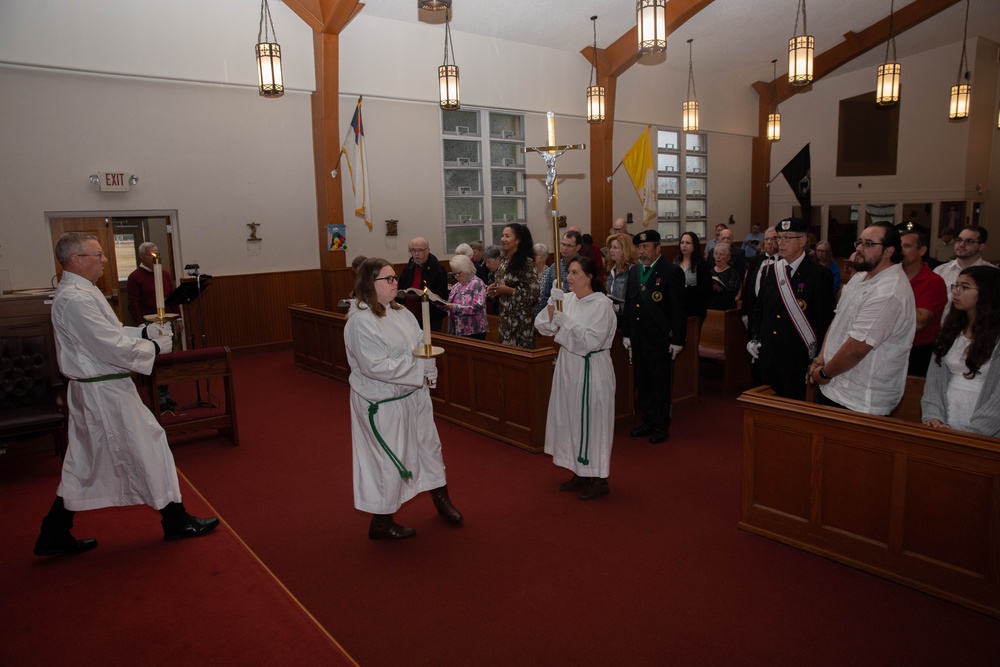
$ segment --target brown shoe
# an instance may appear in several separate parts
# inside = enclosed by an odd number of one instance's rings
[[[559,486],[559,491],[564,492],[568,492],[575,491],[581,488],[586,484],[587,484],[588,478],[582,477],[576,474],[574,474],[571,478]]]
[[[446,485],[430,491],[434,504],[439,514],[449,523],[453,525],[460,525],[463,521],[463,516],[452,504],[449,497]]]
[[[382,539],[403,539],[411,537],[415,535],[416,531],[412,528],[400,525],[394,522],[391,514],[385,515],[373,514],[369,530],[369,538],[373,540]]]
[[[592,480],[585,490],[579,495],[579,500],[593,500],[608,494],[609,492],[608,480],[605,478],[589,478]]]

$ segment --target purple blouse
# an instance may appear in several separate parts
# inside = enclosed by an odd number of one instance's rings
[[[483,282],[473,274],[466,283],[456,282],[451,288],[448,301],[457,306],[456,310],[450,312],[451,332],[457,335],[466,336],[487,332],[489,328],[486,309],[486,288]]]

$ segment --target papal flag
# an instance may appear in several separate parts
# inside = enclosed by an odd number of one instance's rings
[[[807,143],[792,160],[787,163],[781,172],[792,189],[803,211],[802,216],[805,220],[810,220],[811,198],[811,176],[810,147]]]
[[[353,191],[355,199],[355,215],[363,219],[369,230],[373,230],[370,200],[370,191],[365,149],[364,132],[362,117],[362,98],[360,95],[353,117],[342,144],[341,151],[347,162]]]
[[[648,226],[651,222],[656,220],[658,212],[657,201],[657,179],[654,161],[654,153],[651,141],[650,128],[647,127],[624,157],[621,162],[625,167],[632,181],[643,207],[642,221],[644,226]]]

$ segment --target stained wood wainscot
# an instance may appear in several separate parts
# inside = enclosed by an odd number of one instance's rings
[[[551,347],[527,350],[447,334],[433,333],[433,343],[445,349],[445,354],[438,358],[439,384],[431,393],[436,416],[534,453],[543,451],[546,415],[556,349]],[[350,373],[343,336],[346,315],[302,306],[290,306],[294,359],[298,366],[347,382]]]
[[[770,387],[757,387],[739,397],[744,409],[744,478],[740,528],[835,560],[996,617],[1000,617],[1000,440],[941,428],[936,430],[901,418],[879,417],[775,397]],[[912,405],[914,396],[903,400]]]

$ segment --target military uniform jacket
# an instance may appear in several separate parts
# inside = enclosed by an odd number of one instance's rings
[[[762,277],[760,290],[750,323],[750,337],[761,341],[760,362],[766,365],[775,354],[787,354],[793,350],[805,355],[807,350],[781,298],[774,270],[776,265],[771,266],[766,277]],[[817,351],[821,348],[827,330],[833,318],[835,303],[832,271],[806,255],[791,279],[792,292],[810,323],[817,338]]]
[[[640,264],[633,265],[629,271],[626,290],[625,315],[622,326],[623,336],[631,338],[633,343],[640,341],[645,344],[661,344],[665,347],[671,344],[684,346],[686,337],[686,320],[683,297],[685,286],[683,271],[676,265],[660,257],[651,268],[651,274],[644,283],[641,279]]]

